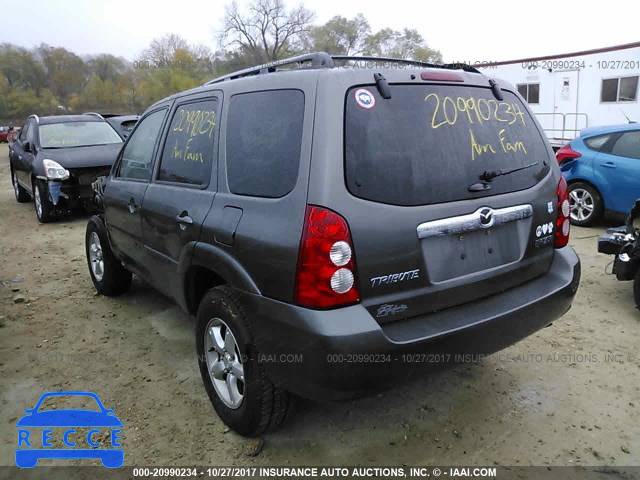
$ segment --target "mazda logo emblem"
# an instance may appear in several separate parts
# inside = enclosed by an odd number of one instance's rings
[[[494,211],[490,208],[486,207],[479,210],[480,223],[483,228],[489,228],[494,222]]]

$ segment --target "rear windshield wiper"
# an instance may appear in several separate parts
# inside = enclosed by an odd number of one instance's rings
[[[482,173],[479,178],[484,181],[489,182],[498,176],[502,176],[506,175],[520,171],[531,168],[539,164],[539,161],[531,164],[521,167],[505,169],[492,170],[488,170]]]

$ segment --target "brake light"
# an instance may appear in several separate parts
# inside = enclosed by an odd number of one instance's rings
[[[331,308],[359,302],[359,292],[356,283],[355,272],[356,264],[350,232],[346,221],[338,214],[322,207],[308,205],[306,210],[304,227],[300,247],[296,276],[295,301],[301,305],[314,308]]]
[[[432,80],[439,81],[445,81],[464,82],[464,78],[457,73],[449,72],[421,72],[421,80],[426,81]]]
[[[571,148],[570,143],[560,148],[556,153],[557,161],[559,165],[569,160],[572,160],[581,157],[581,153],[576,151]]]
[[[561,177],[557,187],[557,194],[558,198],[557,207],[557,215],[555,233],[555,239],[554,244],[556,248],[562,248],[568,244],[570,231],[570,222],[569,218],[570,214],[570,208],[567,182],[564,177]]]

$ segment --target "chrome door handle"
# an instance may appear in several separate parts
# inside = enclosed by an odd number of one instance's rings
[[[138,209],[139,208],[134,198],[131,198],[128,203],[128,209],[131,214],[135,213]]]
[[[189,216],[187,212],[182,212],[181,214],[176,216],[176,220],[182,230],[186,229],[189,226],[193,224],[193,219]]]

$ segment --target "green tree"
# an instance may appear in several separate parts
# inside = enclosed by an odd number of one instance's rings
[[[125,62],[124,60],[109,54],[101,54],[89,59],[86,64],[89,68],[90,72],[104,82],[107,81],[116,82],[121,74],[126,70]]]
[[[307,41],[308,49],[314,51],[324,51],[331,54],[354,55],[362,53],[366,47],[365,42],[371,32],[370,24],[362,14],[358,14],[352,20],[341,16],[335,16],[323,25],[312,27]]]
[[[89,74],[89,70],[86,64],[80,57],[64,48],[58,47],[53,47],[43,43],[38,49],[40,55],[46,68],[46,80],[48,87],[63,105],[67,102],[72,94],[81,91],[85,86],[88,80]]]
[[[370,55],[399,58],[406,59],[419,60],[427,62],[438,63],[442,62],[442,57],[440,51],[429,48],[423,37],[414,29],[405,29],[401,31],[397,31],[389,28],[385,28],[373,34],[369,35],[365,41],[364,53]]]
[[[14,88],[25,89],[31,88],[38,95],[45,82],[46,71],[43,64],[41,64],[33,53],[22,47],[5,43],[0,46],[0,71],[5,78],[10,87]]]

